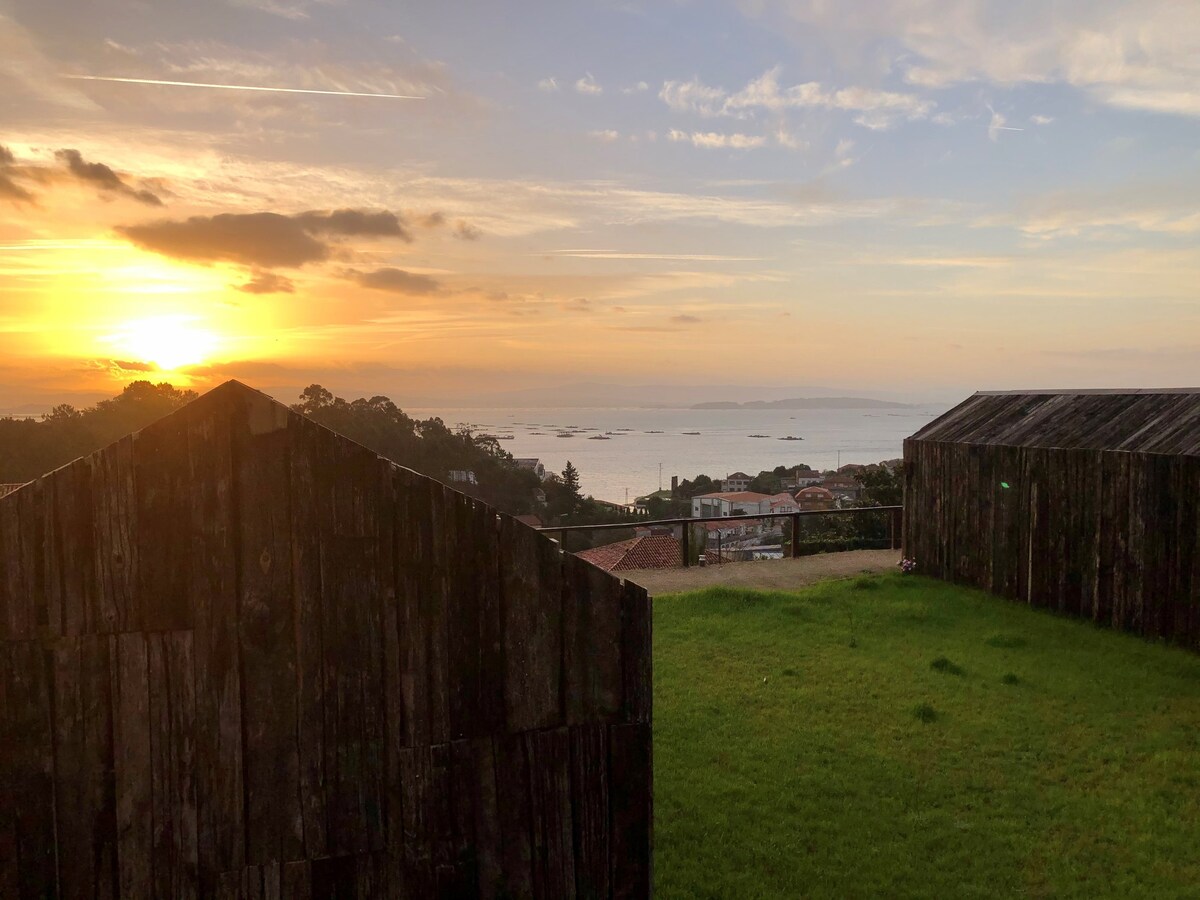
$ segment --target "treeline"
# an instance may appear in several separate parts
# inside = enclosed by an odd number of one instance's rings
[[[440,418],[417,419],[409,416],[387,397],[379,396],[348,401],[315,384],[305,389],[292,409],[402,465],[447,483],[453,470],[474,472],[476,484],[456,483],[452,485],[510,514],[537,513],[552,524],[581,524],[611,520],[611,511],[579,491],[579,474],[570,463],[562,475],[553,475],[543,485],[532,471],[519,468],[512,456],[494,439],[447,427]],[[128,385],[120,395],[81,410],[63,403],[41,418],[0,418],[0,483],[26,482],[82,456],[90,454],[172,412],[197,397],[196,392],[138,380]]]
[[[390,398],[379,396],[348,401],[335,396],[321,385],[315,384],[306,388],[292,409],[405,467],[446,482],[451,471],[474,471],[477,483],[452,485],[510,514],[536,512],[535,490],[541,485],[534,472],[518,468],[510,453],[503,450],[495,439],[447,427],[441,418],[416,419],[407,415]]]
[[[155,385],[147,381],[137,381],[128,385],[120,395],[83,409],[67,404],[56,405],[51,412],[39,418],[0,418],[0,483],[13,483],[29,481],[64,464],[102,448],[130,433],[138,430],[196,398],[196,392],[178,389],[167,383]]]

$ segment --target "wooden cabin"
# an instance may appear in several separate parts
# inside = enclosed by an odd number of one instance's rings
[[[1089,618],[1106,625],[1200,649],[1200,389],[1167,390],[1026,391],[977,393],[917,432],[905,442],[904,554],[917,560],[918,572],[983,589],[1036,606]]]
[[[0,497],[0,897],[644,897],[650,893],[651,766],[650,608],[646,592],[572,557],[536,531],[438,482],[399,467],[239,383],[230,382],[129,437]]]

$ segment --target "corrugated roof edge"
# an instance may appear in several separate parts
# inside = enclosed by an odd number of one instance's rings
[[[1147,394],[1151,395],[1166,394],[1191,394],[1200,393],[1200,387],[1178,387],[1174,388],[1097,388],[1073,389],[1066,388],[1052,389],[1030,389],[983,391],[976,391],[973,396],[990,396],[1049,395],[1126,395]]]

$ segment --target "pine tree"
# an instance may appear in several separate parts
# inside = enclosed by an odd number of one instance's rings
[[[563,486],[565,487],[570,498],[571,506],[570,512],[575,512],[579,505],[581,499],[578,470],[574,467],[572,463],[568,460],[561,474]]]

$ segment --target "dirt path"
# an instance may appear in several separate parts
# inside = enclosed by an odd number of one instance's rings
[[[791,590],[831,578],[847,577],[864,573],[877,573],[895,569],[899,559],[899,550],[858,550],[814,555],[792,559],[729,563],[718,566],[621,571],[615,574],[644,586],[653,595],[695,590],[718,585],[773,590]]]

